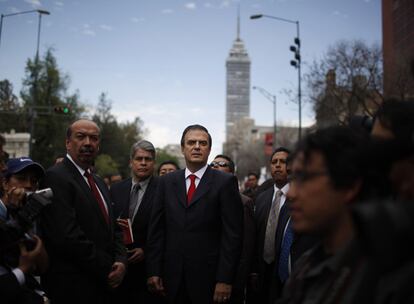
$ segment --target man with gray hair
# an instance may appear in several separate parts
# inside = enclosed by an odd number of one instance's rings
[[[131,149],[130,158],[131,177],[112,185],[110,189],[111,197],[114,204],[115,215],[118,219],[118,224],[127,232],[131,226],[133,239],[123,238],[128,251],[128,273],[125,278],[119,289],[119,303],[126,303],[127,301],[139,303],[157,303],[158,299],[147,291],[146,284],[145,257],[145,248],[147,237],[148,222],[150,217],[153,201],[157,188],[158,178],[153,176],[155,164],[155,159],[156,151],[152,143],[146,140],[140,140],[132,145]]]

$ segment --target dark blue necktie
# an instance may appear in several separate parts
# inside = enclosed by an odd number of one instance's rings
[[[283,239],[280,253],[279,257],[278,272],[281,282],[285,282],[289,276],[289,259],[290,251],[293,240],[294,235],[293,232],[291,225],[291,220],[289,220]]]

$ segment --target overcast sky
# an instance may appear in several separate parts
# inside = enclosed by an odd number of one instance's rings
[[[251,59],[251,84],[264,88],[278,97],[278,125],[296,125],[298,120],[297,107],[283,92],[297,89],[297,71],[289,65],[292,55],[288,48],[296,34],[296,25],[269,19],[250,20],[249,15],[261,13],[300,21],[300,33],[302,44],[303,69],[306,74],[306,65],[321,57],[329,46],[342,39],[363,39],[370,45],[376,43],[381,44],[381,0],[207,0],[203,1],[159,0],[0,0],[0,13],[5,14],[34,9],[50,10],[51,15],[42,17],[41,40],[41,54],[49,47],[54,48],[59,68],[70,76],[71,82],[69,92],[80,91],[81,100],[93,109],[101,92],[106,92],[113,103],[113,112],[120,121],[131,120],[136,116],[141,117],[148,132],[146,137],[159,147],[169,143],[178,143],[183,129],[189,124],[198,123],[205,125],[213,136],[213,154],[220,153],[225,134],[225,60],[236,36],[237,6],[241,8],[241,35]],[[35,55],[36,47],[38,16],[34,13],[4,18],[0,49],[0,79],[8,79],[13,83],[16,95],[20,91],[26,59]],[[272,104],[256,91],[251,90],[251,117],[260,125],[272,125]],[[303,125],[311,124],[314,116],[308,104],[304,106]]]

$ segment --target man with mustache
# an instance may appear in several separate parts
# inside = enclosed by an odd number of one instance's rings
[[[274,186],[263,192],[256,199],[255,221],[256,225],[256,251],[252,274],[250,279],[251,283],[251,287],[256,293],[254,303],[269,303],[273,301],[274,283],[275,270],[278,266],[278,259],[283,236],[289,218],[287,197],[286,196],[289,189],[287,167],[287,161],[290,151],[283,147],[279,147],[272,153],[270,166],[271,174],[274,182]]]
[[[41,218],[41,226],[45,245],[50,257],[50,269],[42,278],[43,285],[54,304],[67,303],[96,303],[103,304],[110,303],[111,290],[119,286],[122,281],[126,267],[126,254],[122,241],[122,235],[115,225],[110,198],[107,188],[103,181],[90,171],[99,150],[100,132],[99,128],[92,120],[80,119],[67,128],[66,145],[67,153],[63,161],[48,169],[46,173],[44,186],[49,187],[53,190],[53,202],[45,208]]]

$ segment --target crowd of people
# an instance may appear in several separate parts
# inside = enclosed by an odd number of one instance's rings
[[[47,170],[28,157],[13,158],[1,163],[0,236],[0,286],[2,303],[156,303],[200,304],[205,303],[263,304],[293,303],[414,303],[414,254],[410,243],[414,238],[414,103],[389,99],[381,104],[372,125],[357,124],[330,127],[310,132],[292,150],[277,146],[269,160],[271,179],[258,186],[259,176],[253,171],[249,174],[242,194],[236,176],[237,165],[228,155],[218,155],[208,164],[213,139],[204,125],[190,125],[182,132],[181,145],[186,167],[181,170],[173,160],[159,164],[156,171],[156,149],[150,141],[142,140],[132,144],[129,164],[132,176],[122,180],[119,176],[106,182],[94,173],[93,164],[99,151],[100,129],[93,121],[85,119],[75,121],[68,127],[66,137],[66,155]],[[38,189],[51,189],[48,197]],[[8,156],[0,149],[2,161]]]

